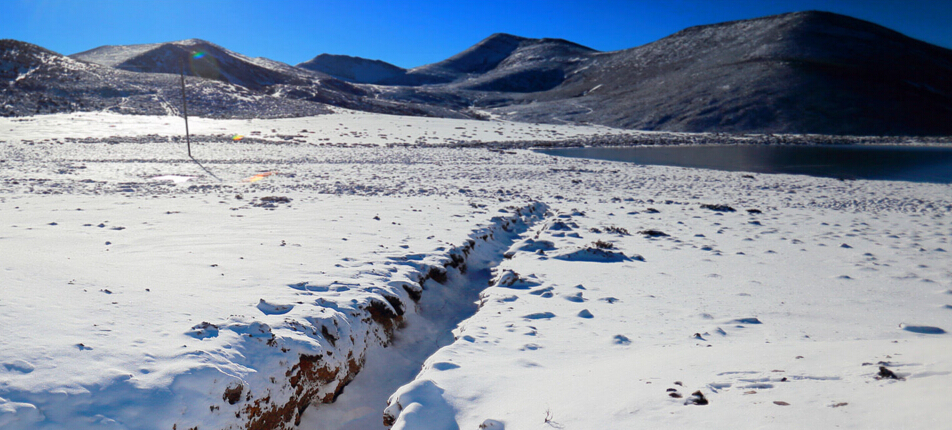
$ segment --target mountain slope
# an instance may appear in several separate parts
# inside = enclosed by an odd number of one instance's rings
[[[206,78],[198,81],[225,99],[239,93],[288,101],[313,102],[381,113],[454,117],[480,117],[486,113],[515,121],[559,123],[593,123],[617,127],[665,131],[907,135],[952,135],[952,51],[919,41],[872,23],[832,13],[809,11],[689,28],[650,44],[613,52],[601,52],[561,39],[533,39],[498,33],[443,61],[407,70],[380,61],[324,54],[296,67],[263,58],[250,58],[204,41],[194,39],[162,44],[102,47],[74,55],[73,64],[37,51],[36,55],[60,69],[35,72],[30,62],[13,56],[1,71],[12,84],[0,91],[4,115],[40,112],[100,108],[122,99],[121,111],[136,113],[170,110],[161,102],[172,78],[184,66],[190,75]],[[307,115],[310,109],[283,105],[280,115]],[[232,106],[214,101],[216,115],[234,116]],[[21,101],[13,93],[30,95]]]
[[[129,72],[97,64],[79,61],[25,42],[7,39],[0,41],[0,81],[8,83],[0,86],[0,115],[6,116],[75,111],[96,111],[103,110],[134,114],[178,114],[181,104],[180,78],[176,75]],[[275,117],[313,115],[329,112],[325,105],[274,97],[254,92],[240,86],[213,80],[189,78],[187,95],[189,114],[213,117]]]
[[[119,46],[106,46],[75,54],[70,57],[141,74],[179,74],[183,69],[188,75],[238,86],[262,96],[272,96],[277,99],[328,104],[353,109],[380,113],[423,116],[466,117],[444,106],[422,104],[406,100],[395,101],[377,100],[365,89],[325,74],[289,65],[264,58],[251,58],[199,39],[189,39],[175,42],[141,45]],[[307,115],[311,108],[306,108],[297,113],[289,112],[293,116]],[[222,106],[222,114],[227,115],[227,107]]]
[[[373,60],[343,55],[321,54],[306,62],[300,63],[296,67],[323,73],[342,80],[355,83],[377,84],[387,80],[394,80],[406,74],[406,70],[397,66],[378,60]]]
[[[190,39],[176,42],[141,45],[121,46],[106,46],[72,55],[72,58],[101,64],[128,71],[154,73],[180,73],[183,69],[187,75],[227,82],[256,90],[272,85],[281,84],[306,85],[316,78],[302,70],[269,60],[260,59],[256,60],[223,48],[210,42],[197,39]]]
[[[411,69],[405,76],[383,81],[390,84],[415,86],[420,85],[447,84],[454,88],[468,90],[508,92],[533,92],[547,90],[560,84],[568,71],[573,70],[596,51],[589,48],[560,39],[530,39],[502,33],[497,33],[444,61]]]
[[[519,99],[538,102],[530,107],[512,102],[498,111],[523,120],[558,120],[591,122],[629,128],[680,131],[777,132],[840,134],[952,134],[952,79],[952,51],[912,39],[884,27],[845,16],[821,12],[803,12],[690,28],[648,45],[594,56],[592,66],[566,79],[563,84],[547,92]]]

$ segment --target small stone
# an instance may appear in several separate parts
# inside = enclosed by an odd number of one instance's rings
[[[896,374],[884,366],[880,366],[878,374],[877,379],[900,379]]]
[[[686,405],[705,405],[709,404],[709,402],[700,390],[693,393],[684,403]]]

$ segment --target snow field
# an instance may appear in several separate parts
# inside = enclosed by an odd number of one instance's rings
[[[503,121],[486,121],[385,115],[334,108],[335,114],[300,118],[233,120],[189,117],[189,129],[192,136],[209,135],[229,138],[240,135],[247,139],[258,139],[277,142],[295,141],[318,145],[362,145],[385,146],[389,144],[413,145],[418,144],[440,145],[464,141],[562,140],[595,135],[624,135],[640,133],[602,126],[580,126],[524,123]],[[158,141],[171,138],[184,138],[184,120],[175,116],[132,116],[100,112],[88,113],[54,114],[20,118],[0,118],[0,141],[38,141],[71,138],[150,137]]]
[[[272,209],[249,206],[228,207],[240,201],[212,201],[170,197],[133,202],[120,196],[88,198],[71,196],[55,199],[16,198],[3,203],[8,232],[3,238],[4,250],[26,250],[4,261],[3,323],[10,327],[27,326],[5,337],[5,399],[31,405],[39,422],[19,422],[11,428],[54,428],[68,422],[72,428],[161,428],[175,424],[219,428],[234,426],[236,410],[246,415],[246,399],[221,401],[226,389],[241,386],[247,400],[269,398],[276,404],[295,390],[276,378],[289,374],[297,354],[328,355],[321,360],[339,366],[363,363],[363,351],[372,345],[389,343],[392,327],[361,312],[376,303],[394,313],[413,312],[419,282],[431,266],[443,267],[453,246],[441,239],[473,229],[472,208],[462,202],[434,202],[424,199],[309,198],[292,195],[291,202]],[[37,225],[36,214],[47,214],[49,219]],[[379,216],[368,213],[382,206],[388,209]],[[47,393],[60,391],[64,396],[50,398]]]
[[[952,374],[947,343],[950,315],[952,276],[947,265],[952,200],[948,185],[836,180],[788,175],[759,175],[557,158],[522,150],[389,147],[374,131],[396,137],[403,118],[343,113],[310,119],[261,121],[259,130],[276,138],[230,141],[231,121],[199,120],[193,160],[184,155],[184,143],[163,137],[162,124],[178,118],[58,115],[1,121],[0,170],[0,281],[0,324],[0,428],[227,428],[280,428],[301,420],[299,428],[375,428],[388,421],[396,428],[648,428],[702,425],[715,428],[828,426],[942,428],[952,404],[940,394]],[[279,138],[327,120],[360,131],[349,147],[323,146],[306,138]],[[469,122],[439,119],[443,125],[427,130],[449,143]],[[443,284],[431,277],[418,303],[410,294],[432,268],[451,265]],[[881,361],[905,380],[875,379]],[[332,405],[300,404],[307,397],[338,400]],[[718,212],[701,204],[729,204],[736,212]],[[708,405],[683,404],[701,391]],[[468,270],[463,274],[453,256],[463,253]],[[532,206],[544,219],[514,212]],[[471,239],[480,247],[462,252]]]
[[[941,428],[949,418],[949,400],[935,395],[952,375],[947,335],[921,334],[901,329],[901,324],[948,328],[949,310],[940,304],[951,276],[943,249],[948,247],[948,225],[944,216],[894,213],[885,216],[778,208],[758,214],[716,212],[680,202],[649,206],[625,202],[607,203],[586,206],[585,213],[566,207],[554,212],[509,250],[512,257],[497,267],[497,283],[483,292],[480,311],[456,330],[457,342],[431,356],[417,380],[394,395],[391,402],[405,405],[423,382],[442,393],[440,407],[455,411],[459,428],[475,428],[489,419],[511,428],[642,428],[704,426],[739,428],[834,426],[853,428]],[[644,256],[644,261],[619,259],[606,253],[600,261],[559,260],[598,241],[611,244],[610,252]],[[905,380],[876,380],[880,364],[896,370]],[[684,405],[699,390],[710,404]],[[636,232],[650,229],[669,235],[653,237]],[[427,414],[419,406],[412,414]]]

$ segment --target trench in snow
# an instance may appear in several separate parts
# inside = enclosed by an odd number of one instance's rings
[[[495,225],[471,235],[475,243],[462,262],[455,267],[447,267],[445,282],[441,283],[434,279],[425,280],[425,290],[416,306],[416,312],[407,314],[405,326],[395,332],[393,343],[386,347],[376,346],[367,350],[365,365],[333,403],[313,405],[303,413],[299,430],[351,430],[384,429],[383,414],[388,398],[402,386],[413,381],[427,359],[441,348],[455,342],[453,330],[462,322],[475,314],[480,293],[490,285],[493,269],[503,261],[505,252],[543,216],[548,207],[540,203],[518,211],[524,213],[519,221]]]

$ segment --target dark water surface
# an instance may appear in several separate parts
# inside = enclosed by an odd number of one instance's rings
[[[850,179],[896,180],[917,182],[952,183],[952,147],[912,146],[870,146],[866,145],[844,146],[778,146],[756,145],[711,145],[701,146],[607,147],[546,149],[537,151],[549,155],[629,162],[647,165],[660,165],[762,173],[779,173]]]

